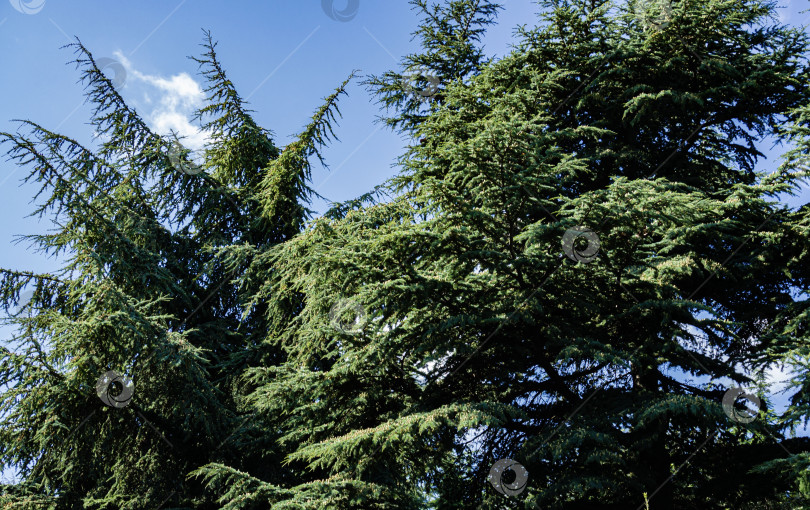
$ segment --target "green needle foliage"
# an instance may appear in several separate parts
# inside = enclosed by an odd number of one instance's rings
[[[277,444],[278,433],[253,437],[252,410],[240,406],[236,390],[241,374],[251,367],[278,363],[284,352],[265,343],[268,304],[247,299],[258,284],[244,279],[252,253],[288,241],[300,231],[308,216],[310,158],[329,140],[338,97],[344,93],[345,82],[329,97],[295,143],[280,151],[268,130],[258,127],[219,64],[210,35],[206,35],[203,57],[196,59],[207,82],[207,105],[196,115],[210,139],[200,173],[186,171],[194,165],[176,151],[177,141],[154,134],[124,101],[81,43],[72,44],[89,100],[95,105],[92,123],[104,143],[95,151],[32,122],[23,120],[17,133],[0,133],[13,162],[31,169],[26,180],[41,183],[40,204],[34,214],[52,219],[56,233],[25,237],[46,253],[65,257],[65,267],[55,275],[2,270],[0,296],[8,309],[20,304],[20,291],[33,288],[33,298],[8,320],[20,332],[7,341],[0,358],[1,401],[0,464],[17,468],[23,482],[5,488],[1,500],[8,508],[218,508],[197,479],[185,477],[190,471],[212,462],[222,462],[279,484],[293,477]],[[122,409],[106,406],[96,394],[96,380],[111,369],[134,380],[133,401]]]
[[[9,508],[63,508],[386,509],[547,508],[551,509],[810,508],[810,440],[791,435],[810,415],[809,205],[792,211],[782,200],[806,179],[810,137],[810,38],[775,22],[775,5],[757,0],[694,0],[618,3],[587,0],[544,0],[537,26],[519,28],[513,52],[498,60],[486,58],[480,40],[499,7],[484,0],[414,1],[423,20],[416,33],[424,51],[403,58],[402,69],[366,79],[386,110],[383,121],[410,140],[395,179],[308,222],[310,162],[331,139],[344,83],[328,98],[296,141],[279,151],[266,130],[257,127],[218,62],[209,36],[201,63],[210,101],[198,114],[211,139],[200,175],[178,173],[167,151],[172,142],[153,134],[122,100],[82,46],[76,46],[91,100],[98,104],[93,123],[109,140],[95,153],[27,121],[25,134],[4,134],[12,155],[48,193],[38,214],[52,213],[58,233],[31,238],[49,253],[69,255],[66,270],[54,276],[5,271],[0,290],[7,306],[15,306],[24,284],[36,289],[30,304],[12,320],[21,331],[0,359],[3,388],[0,463],[20,467],[23,480],[2,495]],[[135,399],[121,410],[105,405],[94,395],[96,378],[113,369],[135,380]],[[777,365],[792,369],[791,405],[783,414],[774,411],[764,373]],[[760,397],[763,406],[754,420],[742,420],[721,402],[737,385]],[[508,478],[489,474],[496,461],[509,458],[525,466],[529,481]],[[766,135],[790,147],[780,164],[765,163],[759,146]]]
[[[806,332],[800,329],[807,241],[804,213],[787,209],[778,198],[796,190],[805,173],[799,157],[760,173],[757,143],[767,134],[789,143],[801,132],[808,97],[807,37],[801,32],[772,24],[772,5],[746,1],[673,3],[668,23],[650,23],[649,5],[619,6],[596,2],[547,2],[538,28],[522,30],[515,52],[496,62],[478,60],[471,34],[467,61],[480,64],[457,75],[444,73],[439,93],[427,103],[399,99],[410,91],[395,71],[369,81],[394,113],[388,123],[419,139],[402,158],[403,171],[390,185],[394,200],[357,207],[319,220],[305,234],[260,256],[278,269],[263,294],[297,304],[295,316],[278,307],[268,339],[286,350],[290,359],[279,367],[249,371],[255,390],[247,399],[268,421],[267,430],[287,430],[283,440],[294,449],[287,462],[316,474],[317,481],[302,481],[287,504],[297,508],[443,508],[637,508],[673,508],[730,508],[795,502],[806,489],[807,441],[785,436],[807,409],[799,405],[785,417],[769,412],[745,426],[724,414],[721,402],[729,387],[757,383],[756,374],[789,352],[806,356]],[[461,11],[476,19],[485,3],[458,1],[425,15],[425,54],[404,59],[405,70],[415,61],[434,69],[450,69],[458,59],[440,27],[455,27]],[[486,482],[496,459],[516,458],[530,472],[530,484],[516,497],[505,499]],[[600,241],[596,260],[576,263],[561,254],[564,232],[581,224],[592,229]],[[360,332],[330,328],[330,307],[350,299],[365,311]],[[218,465],[198,471],[222,486],[252,479]],[[238,491],[229,491],[223,501],[239,509]]]

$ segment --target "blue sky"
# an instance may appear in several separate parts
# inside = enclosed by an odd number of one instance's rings
[[[348,21],[332,19],[318,0],[299,1],[289,0],[228,4],[211,0],[186,0],[130,3],[60,2],[53,0],[0,0],[0,51],[5,75],[0,80],[0,132],[17,129],[11,119],[28,118],[91,146],[93,133],[77,69],[66,63],[74,57],[70,50],[59,48],[78,36],[97,58],[108,58],[121,63],[127,76],[119,91],[155,129],[165,135],[171,128],[189,136],[186,144],[192,148],[202,142],[187,119],[202,97],[196,63],[186,57],[201,53],[202,29],[210,29],[218,43],[218,55],[243,97],[247,98],[259,124],[274,131],[278,145],[285,145],[305,124],[324,98],[354,70],[360,70],[360,75],[377,74],[396,67],[401,56],[417,50],[417,42],[410,39],[418,20],[407,1],[335,0],[333,8],[338,13],[357,7]],[[392,165],[407,141],[373,121],[380,111],[358,77],[348,88],[349,96],[341,99],[343,118],[336,132],[341,140],[324,151],[330,170],[315,166],[312,186],[329,200],[340,201],[361,195],[396,172]],[[33,208],[30,199],[38,189],[33,185],[19,185],[25,171],[0,158],[0,202],[4,213],[0,228],[0,267],[27,268],[38,271],[54,270],[57,263],[12,242],[15,235],[45,231],[49,225],[25,217]],[[534,22],[537,7],[531,0],[506,0],[497,25],[489,30],[485,43],[489,55],[501,56],[508,52],[515,25]],[[808,16],[798,12],[804,0],[780,0],[785,23],[802,24]],[[317,200],[313,205],[316,211],[325,211],[326,204]]]
[[[93,133],[77,69],[65,64],[73,58],[71,50],[59,48],[77,36],[96,57],[117,61],[110,71],[123,69],[121,93],[161,135],[173,129],[189,136],[187,145],[195,149],[202,141],[188,121],[191,111],[200,104],[202,79],[196,74],[197,64],[186,57],[201,54],[202,29],[209,29],[219,44],[217,53],[232,81],[249,103],[259,124],[274,131],[278,145],[284,146],[308,121],[315,108],[355,69],[362,76],[397,68],[400,57],[419,48],[411,36],[418,20],[406,0],[335,0],[331,14],[316,0],[275,0],[271,2],[230,2],[207,0],[184,0],[128,2],[70,2],[51,0],[0,0],[0,51],[3,73],[0,80],[0,132],[17,129],[11,118],[26,118],[92,146]],[[330,171],[315,165],[312,187],[331,201],[342,201],[364,193],[394,174],[393,163],[407,142],[374,121],[380,110],[357,78],[348,88],[349,96],[341,99],[343,117],[336,131],[340,139],[324,152]],[[33,210],[31,199],[38,189],[33,185],[19,185],[25,171],[2,158],[0,162],[0,244],[0,267],[45,272],[57,269],[58,262],[13,241],[16,235],[43,233],[50,225],[25,216]],[[529,0],[504,0],[498,26],[491,27],[485,40],[487,54],[498,57],[508,52],[515,25],[534,22],[537,6]],[[783,23],[802,25],[808,23],[807,0],[780,0]],[[793,206],[810,201],[808,191],[788,202]],[[776,150],[762,168],[774,167]],[[317,200],[312,206],[322,213],[325,203]],[[348,20],[335,19],[349,9]]]
[[[110,58],[122,64],[127,77],[119,91],[156,131],[166,134],[170,128],[191,136],[186,141],[191,148],[200,140],[187,120],[200,99],[202,82],[195,63],[186,57],[201,54],[202,29],[209,29],[218,43],[218,55],[242,96],[247,98],[259,124],[275,132],[278,145],[285,145],[308,121],[315,108],[355,69],[361,74],[348,88],[349,96],[341,98],[340,109],[344,116],[337,131],[340,140],[325,151],[330,171],[316,165],[311,186],[333,202],[352,198],[381,183],[395,172],[392,164],[405,145],[400,136],[373,122],[380,111],[360,82],[363,74],[378,74],[397,66],[400,57],[417,49],[417,42],[410,39],[418,19],[406,1],[361,1],[350,21],[333,20],[323,9],[322,2],[285,0],[229,4],[207,0],[132,3],[60,2],[53,0],[0,0],[0,48],[5,76],[0,81],[0,131],[17,129],[10,119],[27,118],[90,145],[93,133],[77,70],[66,63],[74,57],[70,50],[59,48],[77,36],[96,58]],[[14,235],[44,231],[48,226],[23,217],[33,209],[30,200],[37,189],[32,185],[17,186],[25,172],[0,158],[0,199],[5,218],[0,223],[0,266],[44,271],[57,267],[55,262],[12,243]],[[532,21],[536,7],[527,0],[507,0],[498,25],[491,30],[485,43],[489,53],[502,56],[508,51],[514,25]],[[335,0],[334,9],[339,13],[353,6],[346,0]],[[325,202],[312,203],[317,212],[326,210]],[[115,65],[104,71],[114,75]]]

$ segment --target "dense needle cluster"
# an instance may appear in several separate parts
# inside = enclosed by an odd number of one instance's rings
[[[199,60],[209,100],[196,117],[211,137],[200,172],[190,176],[174,167],[170,139],[154,133],[124,101],[81,43],[72,44],[94,111],[92,122],[103,142],[94,150],[27,120],[16,133],[0,133],[12,161],[31,170],[27,179],[41,184],[37,214],[51,217],[55,231],[27,239],[68,263],[55,275],[2,270],[0,298],[13,311],[23,289],[34,289],[33,299],[9,319],[19,330],[0,355],[0,465],[18,467],[22,482],[1,488],[2,508],[369,509],[546,508],[550,509],[803,508],[810,498],[810,440],[790,435],[810,414],[810,252],[810,208],[789,209],[782,201],[806,179],[810,134],[810,41],[804,32],[776,24],[774,4],[757,0],[684,0],[669,2],[542,1],[538,23],[518,29],[514,51],[499,59],[486,58],[480,40],[499,7],[485,0],[412,1],[423,21],[416,33],[424,51],[404,58],[400,69],[365,79],[388,115],[382,119],[408,141],[396,178],[313,219],[310,209],[310,165],[334,136],[338,101],[353,74],[327,98],[295,141],[279,149],[268,130],[258,127],[218,60],[209,34]],[[522,493],[506,498],[487,481],[492,464],[507,457],[524,465],[530,479]],[[134,398],[121,409],[105,405],[96,394],[96,379],[112,369],[134,380]],[[734,385],[758,393],[764,408],[750,424],[731,420],[720,402]],[[770,407],[765,371],[777,365],[794,370],[791,406],[782,414]],[[764,161],[759,146],[766,135],[790,148],[781,162]],[[414,92],[439,83],[429,95]]]

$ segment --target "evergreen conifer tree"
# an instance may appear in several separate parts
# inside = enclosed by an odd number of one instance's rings
[[[772,23],[773,4],[746,0],[617,5],[577,0],[545,3],[539,27],[522,30],[516,51],[499,61],[478,60],[472,34],[463,59],[450,50],[443,27],[454,27],[459,12],[474,13],[483,3],[459,0],[429,13],[421,30],[426,54],[409,57],[402,63],[431,62],[434,69],[454,69],[453,62],[481,62],[442,82],[434,101],[408,100],[402,71],[369,80],[396,114],[387,122],[420,139],[402,158],[403,171],[391,184],[391,201],[360,204],[314,222],[312,229],[262,256],[277,269],[262,293],[295,306],[270,312],[269,342],[285,347],[289,359],[279,367],[251,369],[249,401],[260,414],[279,418],[267,430],[282,430],[301,481],[284,505],[306,508],[696,508],[795,506],[806,488],[807,439],[785,437],[806,407],[804,393],[785,417],[766,410],[749,423],[743,410],[722,403],[739,386],[757,383],[756,373],[786,353],[806,355],[807,333],[799,327],[807,237],[805,212],[790,211],[777,197],[795,191],[807,172],[793,160],[759,173],[759,142],[765,134],[788,140],[782,125],[801,125],[808,98],[807,35]],[[513,458],[528,470],[530,482],[510,498],[487,483],[493,464]],[[197,472],[224,486],[251,483],[250,493],[275,490],[256,478],[218,465]],[[228,508],[241,508],[239,490],[225,493]]]
[[[20,290],[33,288],[33,298],[8,320],[20,332],[4,346],[0,360],[1,406],[0,465],[17,467],[22,482],[4,489],[1,502],[12,508],[218,508],[197,478],[186,478],[190,471],[211,462],[223,462],[279,483],[290,476],[276,442],[277,433],[255,437],[251,411],[239,406],[237,390],[241,375],[250,367],[279,363],[283,352],[265,343],[267,304],[248,300],[255,283],[243,280],[251,253],[287,241],[299,232],[309,214],[309,160],[329,138],[339,96],[344,93],[346,82],[327,98],[297,142],[280,151],[268,130],[259,127],[220,65],[210,34],[206,34],[203,57],[196,59],[207,82],[207,104],[196,115],[210,139],[201,167],[194,166],[179,141],[154,133],[126,103],[80,41],[72,45],[89,100],[95,105],[92,123],[103,142],[96,151],[31,121],[21,121],[18,132],[0,134],[14,163],[30,168],[27,180],[40,183],[43,198],[34,214],[51,217],[56,233],[24,237],[46,253],[65,257],[65,267],[55,275],[2,270],[0,296],[8,309],[20,304]]]
[[[77,47],[97,110],[94,121],[109,138],[97,155],[28,121],[31,135],[5,134],[13,156],[52,192],[41,211],[56,211],[59,233],[34,239],[50,250],[73,255],[63,275],[4,272],[0,295],[13,306],[24,283],[36,283],[31,315],[18,314],[20,349],[4,351],[0,373],[5,385],[0,460],[20,464],[25,481],[2,496],[18,506],[150,508],[174,490],[172,507],[241,509],[548,508],[558,509],[797,508],[810,498],[810,441],[787,437],[808,416],[808,206],[792,211],[780,200],[807,176],[810,95],[807,34],[773,23],[775,5],[757,0],[691,0],[621,4],[589,0],[544,0],[539,25],[520,29],[515,50],[498,61],[485,58],[480,38],[499,7],[483,0],[413,1],[424,20],[417,32],[425,52],[405,57],[401,69],[367,79],[389,111],[385,123],[418,141],[407,147],[397,178],[307,224],[310,161],[331,138],[341,87],[327,99],[297,140],[279,151],[268,132],[256,126],[219,64],[209,37],[202,59],[211,105],[199,113],[212,137],[201,175],[177,173],[165,140],[148,130],[111,87],[82,46]],[[763,372],[781,362],[794,367],[796,390],[789,411],[778,415],[769,405]],[[131,376],[137,398],[120,409],[98,402],[93,384],[107,369]],[[781,165],[759,170],[764,135],[795,144]],[[746,414],[734,396],[764,401],[759,414]]]

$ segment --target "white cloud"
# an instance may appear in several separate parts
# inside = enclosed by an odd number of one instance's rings
[[[184,146],[195,151],[200,150],[209,140],[210,133],[201,130],[190,121],[195,110],[204,104],[205,94],[200,84],[195,81],[190,75],[184,72],[166,78],[161,76],[145,74],[135,69],[130,61],[119,51],[115,51],[114,56],[124,67],[127,73],[127,86],[137,83],[146,87],[143,91],[144,103],[153,108],[145,114],[145,119],[152,129],[162,135],[170,135],[172,131],[176,132],[181,139]]]

